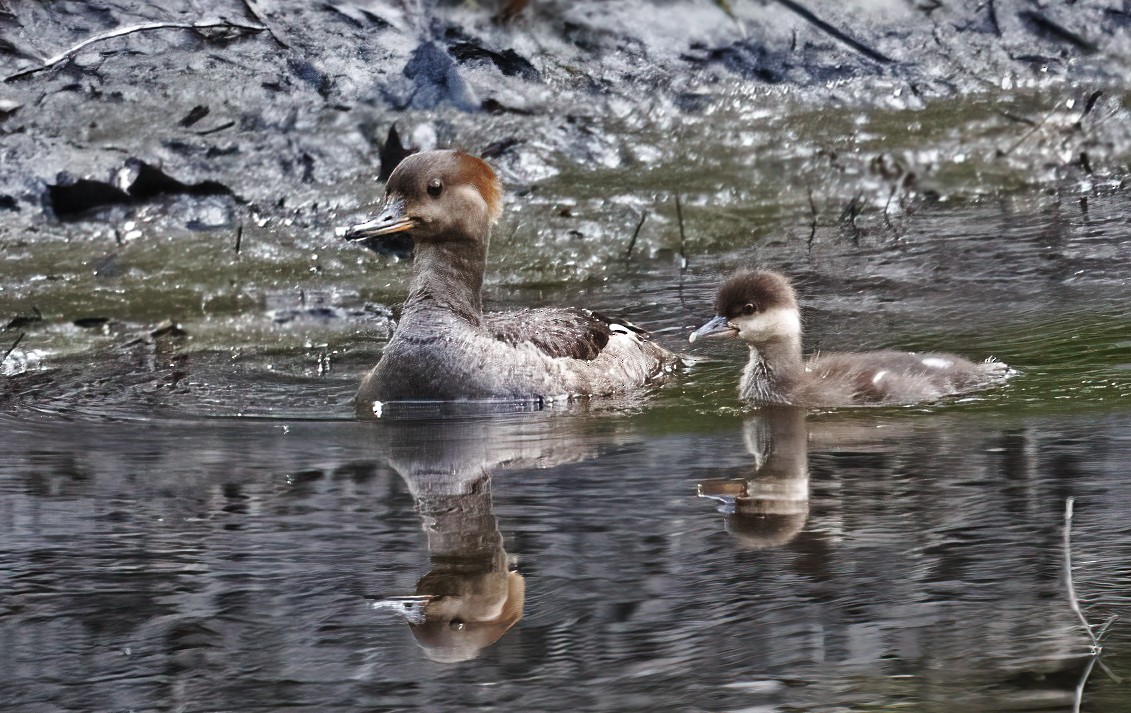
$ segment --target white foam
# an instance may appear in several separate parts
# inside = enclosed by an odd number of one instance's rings
[[[930,368],[943,369],[950,368],[953,364],[953,362],[949,360],[936,357],[928,357],[922,359],[923,365]]]

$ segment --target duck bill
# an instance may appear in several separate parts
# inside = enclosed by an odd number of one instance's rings
[[[404,200],[399,198],[387,202],[378,216],[372,220],[352,226],[345,231],[344,238],[348,240],[362,240],[375,237],[408,231],[414,227],[414,220],[406,216]]]
[[[382,599],[371,601],[369,605],[372,610],[385,610],[404,617],[409,623],[418,625],[424,623],[426,616],[426,608],[433,598],[431,595],[408,595],[406,596],[392,596]]]
[[[717,316],[699,328],[689,336],[689,342],[694,342],[702,338],[735,337],[739,330],[729,323],[726,317],[722,316]]]

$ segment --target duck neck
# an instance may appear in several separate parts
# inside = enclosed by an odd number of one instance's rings
[[[762,403],[790,405],[794,404],[793,393],[804,372],[801,354],[801,345],[800,334],[764,343],[757,346],[750,344],[750,358],[744,371],[740,386],[741,398]]]
[[[402,323],[411,322],[419,316],[439,312],[448,313],[474,326],[481,325],[482,311],[481,293],[486,257],[486,241],[449,240],[440,242],[420,241],[416,246],[409,292],[403,306]]]

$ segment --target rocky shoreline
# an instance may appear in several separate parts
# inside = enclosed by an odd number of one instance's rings
[[[866,2],[826,4],[638,0],[623,2],[534,2],[504,23],[494,7],[470,3],[327,2],[314,4],[242,0],[183,0],[171,3],[97,2],[14,2],[0,3],[0,130],[4,170],[0,176],[0,212],[41,214],[48,221],[83,218],[99,207],[136,203],[163,194],[228,195],[267,214],[298,202],[329,204],[342,197],[341,183],[372,177],[388,127],[399,121],[406,134],[419,122],[430,123],[441,141],[491,153],[512,178],[532,183],[544,175],[547,152],[582,165],[594,159],[591,135],[600,116],[638,113],[697,115],[739,95],[755,105],[790,100],[820,104],[914,108],[922,102],[970,93],[1064,84],[1078,87],[1093,99],[1122,95],[1131,66],[1131,13],[1104,3],[938,3]],[[462,125],[487,124],[472,133]]]

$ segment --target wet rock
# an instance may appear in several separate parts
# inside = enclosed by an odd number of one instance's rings
[[[183,127],[190,127],[199,121],[210,113],[209,107],[204,105],[196,105],[191,109],[187,115],[178,122],[179,125]]]
[[[48,184],[48,197],[50,205],[56,216],[64,220],[76,219],[96,209],[147,201],[162,195],[223,196],[233,195],[231,189],[216,181],[207,180],[195,183],[185,183],[170,176],[160,169],[139,159],[129,158],[113,183],[86,178],[77,178],[66,172],[59,174],[55,184]]]
[[[26,314],[16,315],[3,326],[2,330],[10,330],[21,329],[33,324],[42,322],[43,318],[42,314],[38,308],[32,307],[32,314]]]
[[[180,194],[198,196],[232,195],[232,190],[219,182],[208,180],[190,184],[182,182],[170,176],[160,169],[137,158],[131,158],[126,161],[125,168],[133,174],[127,191],[132,200],[143,201],[159,196]]]
[[[79,179],[63,172],[57,179],[57,183],[47,185],[49,203],[56,216],[64,220],[76,218],[93,210],[114,205],[129,204],[132,199],[124,190],[105,182],[89,179]]]
[[[82,329],[98,329],[103,327],[110,323],[110,319],[105,317],[92,316],[74,319],[72,322],[73,325]]]
[[[519,77],[528,81],[540,81],[541,75],[529,61],[519,55],[512,49],[497,51],[491,50],[469,41],[460,41],[449,46],[449,52],[459,63],[468,63],[480,60],[489,62],[499,69],[505,76]]]
[[[460,75],[456,63],[448,53],[438,45],[429,41],[421,44],[413,53],[403,70],[404,76],[412,81],[412,90],[401,108],[432,109],[442,105],[449,105],[464,111],[476,111],[480,105]]]

